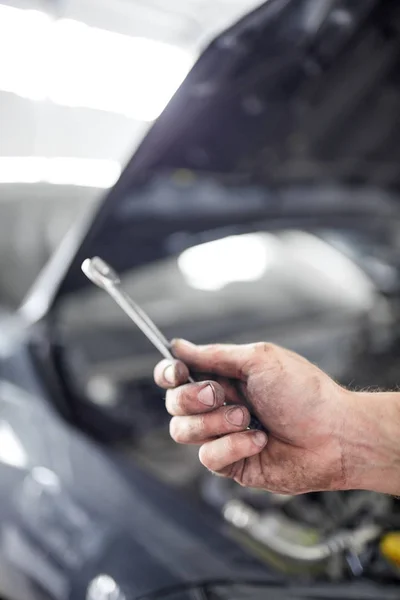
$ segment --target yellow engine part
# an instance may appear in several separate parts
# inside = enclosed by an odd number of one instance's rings
[[[380,550],[382,554],[385,558],[393,563],[400,568],[400,532],[391,532],[382,537],[380,544]]]

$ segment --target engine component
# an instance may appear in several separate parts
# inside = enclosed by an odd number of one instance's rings
[[[296,542],[294,536],[294,524],[279,511],[273,511],[263,514],[256,511],[241,501],[233,500],[226,504],[223,510],[223,517],[237,528],[245,531],[255,540],[260,542],[274,553],[291,561],[313,564],[321,563],[337,556],[344,556],[351,569],[356,574],[352,567],[356,562],[359,566],[357,572],[361,573],[363,569],[361,564],[357,557],[362,554],[369,544],[379,538],[383,528],[373,523],[367,523],[352,530],[339,530],[324,539],[318,540],[313,542],[306,538],[301,541],[299,535]]]
[[[385,535],[382,539],[380,543],[380,551],[383,556],[390,562],[400,568],[400,532],[390,532]]]

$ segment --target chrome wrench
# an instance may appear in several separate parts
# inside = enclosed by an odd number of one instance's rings
[[[108,293],[127,315],[138,327],[161,354],[164,358],[172,361],[176,360],[171,351],[171,344],[150,318],[143,310],[122,288],[120,278],[112,267],[99,257],[85,260],[82,264],[82,271],[90,281]],[[251,415],[251,419],[249,429],[266,430],[255,416]],[[195,383],[195,379],[190,375],[187,382]]]

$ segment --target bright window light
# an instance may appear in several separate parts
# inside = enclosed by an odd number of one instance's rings
[[[0,4],[0,90],[11,92],[33,100],[43,100],[46,96],[47,77],[46,66],[51,20],[49,16],[38,11],[28,10],[21,10],[6,6]]]
[[[28,463],[28,458],[25,450],[20,440],[17,436],[10,424],[2,420],[0,423],[0,462],[13,467],[20,468],[26,467]]]
[[[193,288],[210,291],[220,290],[231,283],[256,281],[264,275],[267,269],[274,261],[277,255],[279,242],[272,234],[246,234],[245,235],[233,236],[192,247],[184,251],[178,258],[178,267],[188,283]]]
[[[125,115],[143,121],[151,121],[158,117],[181,83],[193,64],[193,57],[185,51],[174,46],[149,39],[131,37],[87,26],[83,23],[69,19],[51,20],[49,16],[38,11],[23,10],[0,5],[0,51],[2,58],[0,65],[0,89],[34,100],[48,99],[60,105],[101,110]]]
[[[63,185],[69,185],[107,189],[113,186],[120,176],[121,167],[118,162],[110,160],[55,157],[56,158],[36,157],[0,157],[0,183],[36,183],[40,182]]]

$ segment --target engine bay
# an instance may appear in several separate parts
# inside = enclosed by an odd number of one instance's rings
[[[378,581],[392,582],[400,579],[400,571],[397,561],[398,528],[400,521],[397,499],[367,491],[325,492],[293,496],[277,495],[263,491],[244,488],[233,482],[206,472],[199,463],[196,448],[176,446],[169,438],[164,429],[149,436],[134,449],[130,448],[128,453],[131,459],[170,485],[178,486],[188,497],[212,507],[225,522],[231,536],[257,557],[275,570],[308,581],[343,581],[363,576]]]

